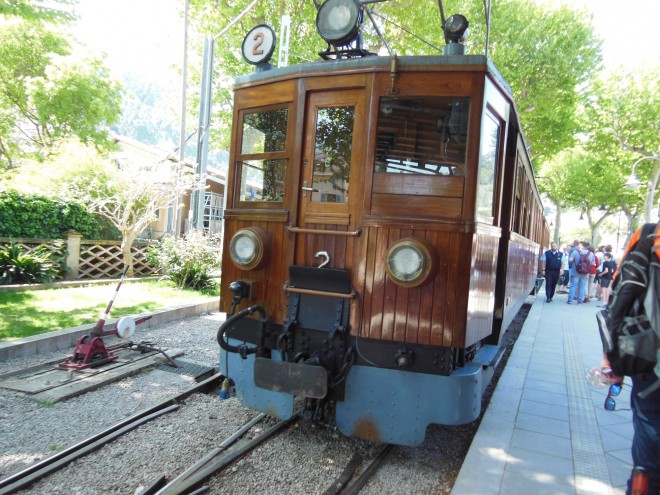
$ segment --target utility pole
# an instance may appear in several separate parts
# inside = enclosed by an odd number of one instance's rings
[[[175,180],[178,182],[180,177],[181,169],[184,165],[185,159],[186,131],[187,86],[187,57],[188,35],[188,24],[189,0],[185,0],[184,7],[184,25],[183,48],[182,77],[181,104],[181,112],[178,162],[176,168]],[[173,219],[173,231],[174,237],[179,237],[179,232],[180,216],[179,212],[180,206],[179,202],[180,198],[177,191],[174,201],[172,217]]]

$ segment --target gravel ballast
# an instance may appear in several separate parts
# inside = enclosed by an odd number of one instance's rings
[[[221,400],[216,394],[208,395],[196,394],[187,399],[179,410],[157,418],[37,483],[20,493],[83,495],[91,494],[138,494],[161,475],[171,479],[224,440],[257,413],[244,407],[235,399]],[[3,390],[0,396],[0,479],[8,476],[190,387],[193,383],[189,377],[157,370],[150,370],[64,402],[39,404],[14,392]],[[306,494],[323,493],[342,471],[353,454],[357,452],[367,461],[376,456],[383,445],[344,437],[332,429],[301,422],[252,452],[222,475],[209,481],[210,493],[217,494]],[[368,494],[434,493],[449,494],[477,426],[473,423],[459,427],[430,426],[426,441],[417,448],[396,447],[376,475],[361,493]],[[133,341],[148,340],[161,347],[184,349],[184,359],[217,368],[218,350],[216,332],[225,314],[213,313],[185,319],[142,331],[138,328]],[[63,357],[63,353],[50,353],[0,363],[1,374]]]

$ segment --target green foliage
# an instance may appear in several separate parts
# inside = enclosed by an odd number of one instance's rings
[[[626,211],[638,208],[643,204],[643,199],[638,191],[632,191],[624,187],[629,171],[604,157],[598,154],[580,148],[576,148],[559,154],[551,160],[544,163],[540,173],[539,187],[540,191],[546,193],[554,203],[586,212],[598,208],[610,214],[614,213],[618,208],[622,208]]]
[[[52,261],[52,253],[45,248],[41,247],[30,253],[15,245],[8,246],[0,246],[0,285],[17,284],[42,283],[48,283],[53,281],[58,272],[58,265]]]
[[[39,23],[22,21],[4,22],[0,20],[0,167],[8,168],[16,165],[15,161],[31,157],[43,160],[60,140],[75,136],[83,142],[104,150],[110,146],[107,130],[119,118],[121,97],[118,84],[110,78],[108,70],[99,59],[78,58],[69,40],[59,33]]]
[[[633,162],[642,156],[649,156],[660,151],[660,135],[657,130],[660,119],[660,65],[630,72],[619,70],[596,82],[593,93],[585,102],[584,125],[591,138],[586,145],[589,151],[600,156],[615,166],[626,169],[628,174]],[[637,173],[642,178],[647,180],[652,167],[639,167]]]
[[[99,239],[99,226],[94,216],[87,212],[84,206],[76,202],[68,202],[39,195],[26,194],[13,190],[0,192],[0,237],[24,238],[60,239],[65,237],[68,230],[75,230],[83,235],[87,239]]]
[[[216,284],[213,279],[213,272],[219,269],[221,261],[219,243],[217,239],[210,238],[198,231],[189,231],[184,238],[165,237],[155,246],[149,250],[147,257],[148,262],[157,267],[180,288],[202,289],[212,287]]]
[[[578,114],[579,105],[601,61],[601,42],[596,37],[587,14],[563,5],[552,10],[546,5],[541,6],[530,0],[510,0],[502,2],[493,2],[491,43],[491,55],[495,63],[512,87],[527,140],[531,145],[533,157],[546,159],[561,151],[574,146],[576,133],[581,129]]]
[[[30,21],[67,22],[73,20],[74,16],[72,15],[71,10],[65,7],[75,4],[75,0],[0,0],[0,14],[9,17],[16,17]],[[61,4],[62,8],[58,8]]]

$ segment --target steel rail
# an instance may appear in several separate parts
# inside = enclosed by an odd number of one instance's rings
[[[387,444],[377,456],[361,474],[354,483],[349,486],[341,495],[357,495],[379,469],[382,464],[391,452],[394,446],[393,444]]]
[[[325,491],[323,495],[338,495],[346,486],[364,459],[358,454],[354,453],[349,462],[340,475],[330,487]]]
[[[143,417],[129,424],[118,430],[116,430],[94,442],[85,445],[79,448],[67,455],[45,465],[39,469],[23,475],[23,472],[18,473],[19,477],[12,483],[0,489],[0,495],[9,495],[27,487],[38,480],[58,470],[77,459],[100,448],[118,437],[157,417],[179,409],[179,405],[172,405]]]
[[[260,435],[228,451],[228,447],[237,441],[266,415],[260,414],[227,439],[219,446],[206,455],[202,459],[186,470],[156,493],[159,495],[178,495],[187,493],[209,477],[225,469],[279,432],[295,423],[299,420],[300,413],[296,413],[291,418],[277,423]]]
[[[1,480],[0,481],[0,495],[8,495],[26,487],[43,477],[56,471],[74,460],[87,454],[146,422],[159,416],[178,409],[178,403],[195,393],[211,388],[219,383],[225,377],[218,373],[177,395],[142,411],[58,453]]]

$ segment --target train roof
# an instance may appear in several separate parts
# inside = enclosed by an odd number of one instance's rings
[[[237,77],[235,82],[237,86],[262,82],[266,82],[272,79],[279,79],[294,78],[311,75],[317,72],[343,72],[358,71],[362,69],[375,69],[389,72],[393,56],[366,56],[357,58],[309,62],[247,74]],[[487,70],[502,86],[512,96],[512,90],[506,81],[495,67],[490,59],[483,55],[444,55],[442,56],[403,56],[397,57],[399,70],[412,67],[431,70],[435,68],[447,67],[445,70],[458,70],[462,67],[466,68],[480,66],[485,66]]]

